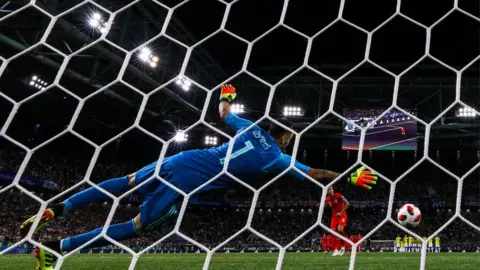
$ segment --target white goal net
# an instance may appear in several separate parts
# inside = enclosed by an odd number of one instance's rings
[[[251,232],[278,249],[278,257],[276,269],[282,269],[285,253],[301,239],[319,227],[341,238],[352,246],[349,269],[355,269],[358,242],[354,243],[333,231],[322,222],[324,204],[327,193],[326,188],[347,177],[348,173],[359,166],[368,166],[363,161],[365,140],[367,127],[350,124],[361,130],[360,136],[359,151],[355,164],[333,182],[323,185],[310,178],[311,181],[322,188],[323,192],[316,223],[286,245],[282,245],[259,232],[251,226],[260,192],[284,175],[285,172],[272,179],[260,188],[254,188],[231,174],[227,170],[233,146],[231,142],[224,166],[223,172],[254,193],[245,226],[220,244],[209,246],[200,243],[183,233],[180,229],[187,206],[192,196],[218,178],[211,179],[188,194],[161,178],[160,180],[183,196],[183,202],[174,229],[163,237],[139,252],[107,236],[107,228],[111,223],[121,200],[132,194],[144,185],[137,186],[119,197],[114,196],[99,187],[90,177],[102,149],[133,129],[138,129],[165,145],[184,139],[183,134],[169,139],[160,138],[140,125],[141,118],[147,109],[147,102],[159,90],[174,82],[187,89],[191,85],[204,90],[206,94],[206,103],[202,108],[200,119],[182,131],[184,135],[199,125],[204,125],[227,138],[232,142],[240,135],[230,136],[206,120],[207,109],[210,103],[215,103],[214,90],[241,74],[246,74],[256,79],[270,89],[264,115],[255,123],[268,120],[282,126],[278,120],[270,116],[276,88],[302,70],[307,69],[330,81],[332,88],[328,110],[300,132],[291,130],[295,135],[292,157],[296,157],[299,151],[300,139],[308,130],[323,120],[329,114],[347,122],[351,122],[334,110],[339,82],[367,62],[394,78],[393,100],[386,111],[370,124],[379,120],[390,110],[398,110],[425,126],[424,145],[424,152],[419,154],[419,160],[428,160],[458,182],[456,205],[453,217],[460,219],[479,232],[478,226],[462,216],[460,210],[463,182],[465,178],[479,167],[480,163],[472,168],[462,177],[457,176],[429,157],[429,144],[432,124],[442,118],[446,112],[460,106],[472,108],[472,104],[461,99],[461,82],[463,72],[480,59],[480,55],[475,55],[467,64],[460,67],[453,67],[431,54],[432,36],[432,29],[455,12],[479,23],[480,19],[460,8],[457,0],[454,1],[450,9],[428,26],[402,13],[402,1],[398,0],[395,11],[379,25],[367,30],[344,17],[345,0],[341,0],[338,11],[333,21],[312,35],[307,35],[285,23],[289,5],[294,1],[284,0],[280,17],[276,24],[259,36],[248,40],[230,31],[226,26],[234,5],[243,0],[225,1],[217,0],[224,8],[220,27],[197,42],[190,44],[168,35],[167,29],[174,13],[190,0],[186,0],[171,7],[159,0],[150,1],[167,11],[162,29],[148,40],[128,50],[112,41],[108,36],[119,14],[141,1],[124,1],[125,5],[113,11],[92,0],[88,1],[77,1],[62,12],[53,14],[48,12],[43,1],[30,0],[19,8],[3,14],[0,18],[0,24],[27,9],[35,9],[49,19],[49,23],[38,42],[31,46],[19,43],[20,52],[7,57],[1,57],[0,76],[4,74],[10,63],[21,57],[37,47],[43,46],[63,57],[54,81],[48,83],[39,78],[32,78],[31,85],[38,88],[38,92],[22,99],[14,99],[7,93],[0,91],[0,96],[11,104],[11,108],[0,132],[0,136],[24,150],[26,154],[20,167],[11,184],[0,189],[0,195],[14,187],[42,204],[38,216],[53,202],[81,185],[86,183],[99,189],[113,200],[110,212],[100,235],[73,251],[65,254],[54,253],[59,257],[55,269],[60,269],[65,259],[102,237],[133,255],[129,269],[134,269],[140,257],[173,235],[177,235],[207,254],[203,268],[208,269],[214,253],[219,251],[230,241],[244,232]],[[83,180],[59,194],[47,200],[43,200],[20,184],[20,180],[34,153],[67,133],[71,134],[96,149]],[[125,83],[143,99],[133,125],[100,145],[80,134],[73,128],[86,102],[118,82]],[[427,57],[456,75],[455,101],[430,121],[426,121],[401,108],[397,102],[401,77]],[[58,87],[72,96],[79,102],[65,130],[32,148],[26,146],[7,132],[15,121],[15,116],[22,105],[54,87]],[[213,86],[206,86],[186,76],[187,65],[194,50],[222,31],[246,45],[246,51],[240,70],[220,83]],[[339,77],[334,78],[310,66],[309,61],[312,51],[312,44],[316,38],[339,22],[349,25],[366,36],[365,50],[362,60]],[[272,83],[248,69],[252,54],[257,43],[280,27],[308,40],[301,65],[277,82]],[[407,68],[398,73],[394,73],[371,59],[372,39],[376,33],[396,17],[408,21],[424,32],[425,40],[424,50],[421,56]],[[74,57],[80,56],[101,41],[123,53],[122,64],[111,83],[99,87],[93,92],[84,97],[72,92],[60,83],[63,74]],[[155,68],[158,64],[158,58],[148,45],[159,37],[166,37],[185,50],[185,57],[177,74],[147,94],[133,85],[123,81],[124,75],[131,67],[133,58],[138,57],[149,68]],[[48,43],[48,37],[61,18],[87,4],[91,5],[100,15],[91,17],[90,25],[99,37],[81,48],[75,49],[69,55]],[[367,234],[363,236],[362,241],[368,239],[385,224],[392,223],[401,230],[422,240],[421,259],[420,269],[425,269],[428,242],[449,225],[454,219],[449,220],[427,239],[401,226],[391,216],[395,212],[394,199],[396,187],[404,177],[413,171],[422,162],[418,162],[394,180],[380,173],[381,180],[390,183],[390,189],[386,218]],[[33,239],[33,229],[22,240],[1,251],[2,255],[27,242],[37,246],[44,246]],[[163,147],[159,157],[155,175],[159,172],[161,163],[167,153],[167,147]],[[477,110],[469,109],[468,113],[479,114]],[[41,220],[37,218],[33,226],[35,228]],[[290,168],[298,171],[291,162]]]

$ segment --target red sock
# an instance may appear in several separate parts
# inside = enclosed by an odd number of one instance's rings
[[[339,244],[339,248],[344,247],[344,243],[345,244],[343,240],[339,238],[338,237]],[[339,234],[345,237],[345,235],[344,231],[337,232],[339,233]]]
[[[331,238],[331,247],[333,251],[337,250],[337,243],[336,238],[337,240],[336,235],[335,237],[332,233]]]
[[[340,248],[340,239],[336,236],[332,236],[332,238],[334,241],[334,246],[333,244],[334,250],[339,250]]]

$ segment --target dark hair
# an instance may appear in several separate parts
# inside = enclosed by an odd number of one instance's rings
[[[281,126],[276,124],[273,121],[270,125],[269,129],[269,133],[271,136],[275,138],[281,136],[286,133],[290,133],[291,132],[287,130]],[[275,119],[279,122],[285,126],[291,129],[293,129],[293,124],[289,121],[285,119]]]

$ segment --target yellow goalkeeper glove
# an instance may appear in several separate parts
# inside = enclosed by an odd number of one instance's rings
[[[231,102],[236,98],[236,89],[232,84],[221,85],[221,90],[220,101],[224,101]]]
[[[377,177],[375,172],[369,171],[365,171],[365,167],[361,166],[363,167],[358,168],[355,172],[351,174],[350,179],[349,177],[348,182],[354,185],[363,187],[364,188],[369,190],[373,188],[372,187],[367,185],[367,184],[371,184],[372,185],[376,184]]]

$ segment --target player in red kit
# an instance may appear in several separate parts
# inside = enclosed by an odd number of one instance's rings
[[[356,237],[356,242],[358,242],[362,239],[362,235],[360,234],[359,233]],[[361,252],[362,248],[362,244],[360,243],[358,246],[358,252]]]
[[[355,243],[356,236],[355,235],[351,235],[347,238],[354,243]],[[346,243],[347,251],[351,251],[352,250],[352,246],[348,243]]]
[[[343,236],[345,235],[344,230],[347,221],[347,217],[346,210],[349,206],[349,202],[342,194],[334,192],[333,187],[329,187],[328,192],[326,199],[327,205],[332,208],[331,229],[337,232]],[[332,256],[341,256],[345,253],[344,241],[335,236],[332,235],[332,244],[334,252]]]
[[[332,239],[331,235],[327,235],[326,238],[326,250],[327,252],[331,250],[332,246],[331,248]]]
[[[403,135],[407,134],[405,133],[405,129],[402,127],[401,126],[401,131],[402,135]]]
[[[325,234],[323,234],[321,238],[321,247],[323,252],[326,252],[327,250],[327,235]]]

